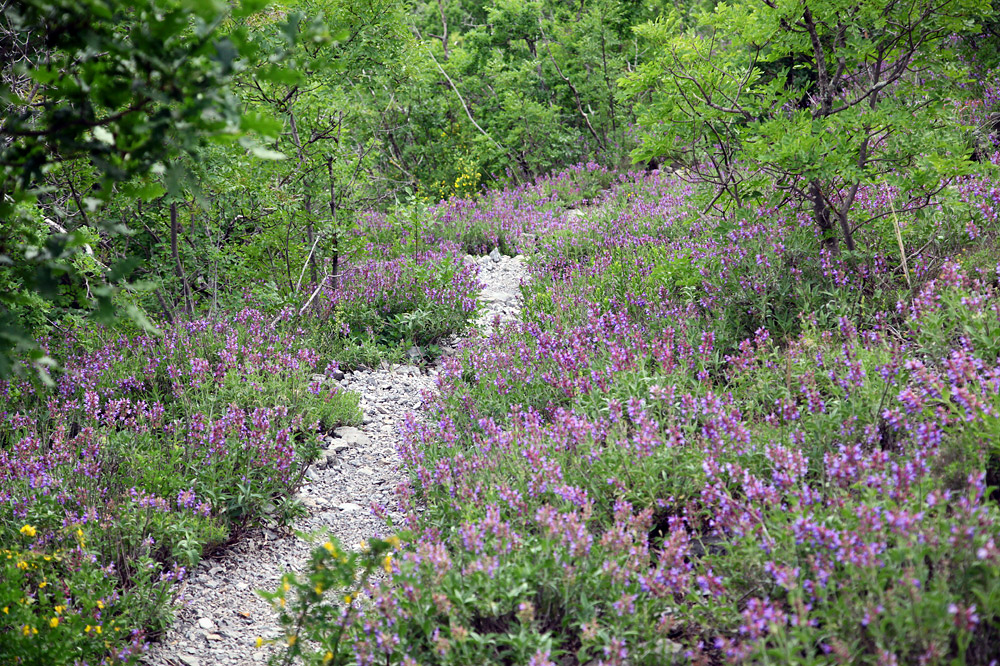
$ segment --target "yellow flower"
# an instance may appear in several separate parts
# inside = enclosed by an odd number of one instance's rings
[[[345,603],[350,604],[353,600],[353,599],[352,595],[348,594],[344,596],[344,599]]]
[[[9,614],[9,608],[8,606],[4,606],[2,610],[4,614]]]
[[[288,637],[288,645],[290,646],[294,646],[296,642],[297,638],[297,636],[296,635],[292,635]]]
[[[392,563],[392,558],[391,554],[387,554],[383,561],[383,567],[386,573],[392,573],[392,568],[391,561]]]
[[[60,621],[58,617],[52,617],[49,622],[50,628],[54,628],[58,627]]]
[[[62,605],[56,605],[54,609],[57,614],[60,614],[66,610],[66,606]]]
[[[323,592],[323,588],[322,584],[317,584],[314,589],[314,590],[317,595],[321,595]]]
[[[324,656],[323,661],[325,663],[329,663],[333,658],[333,654],[331,651],[327,651]]]
[[[30,635],[31,628],[27,625],[24,625],[22,631],[23,635],[27,636]]]
[[[263,644],[263,638],[259,635],[256,639],[255,644],[257,648],[261,648]]]
[[[94,629],[97,634],[101,634],[102,632],[102,626],[100,625],[96,625],[94,628]]]
[[[386,539],[386,542],[390,544],[394,549],[399,549],[401,545],[401,539],[396,535],[392,535]]]
[[[36,528],[29,524],[25,524],[24,526],[20,528],[20,533],[25,536],[31,538],[36,536],[37,532]]]
[[[98,600],[96,606],[100,609],[104,609],[104,604],[102,600]]]
[[[43,580],[39,585],[40,590],[48,585],[47,581]]]
[[[336,548],[331,541],[327,541],[327,542],[323,544],[323,548],[327,550],[330,554],[336,556],[337,552]]]
[[[88,624],[85,628],[83,632],[88,633],[92,630],[92,626]]]

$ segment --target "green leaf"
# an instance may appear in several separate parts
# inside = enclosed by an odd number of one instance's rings
[[[251,152],[256,156],[261,159],[277,161],[286,159],[286,155],[280,152],[263,147],[263,146],[256,145],[251,147]]]
[[[158,336],[162,335],[162,331],[153,324],[142,310],[132,304],[125,306],[125,312],[129,319],[145,331]]]

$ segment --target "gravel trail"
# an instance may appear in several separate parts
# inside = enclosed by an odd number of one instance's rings
[[[364,538],[385,535],[385,523],[370,511],[373,503],[385,506],[390,517],[397,523],[403,518],[396,508],[394,490],[405,478],[398,455],[399,429],[407,413],[420,413],[426,392],[435,392],[437,369],[404,365],[347,373],[339,382],[344,389],[360,393],[364,424],[361,428],[341,428],[326,440],[322,458],[307,471],[307,481],[297,494],[309,512],[292,527],[303,534],[334,534],[347,546],[357,546]],[[256,648],[256,637],[277,638],[281,633],[273,608],[255,592],[259,589],[274,591],[285,571],[302,571],[315,544],[294,535],[286,535],[266,528],[255,530],[231,548],[202,562],[180,586],[181,606],[174,625],[161,641],[152,645],[145,660],[148,666],[233,666],[266,662],[277,647]],[[520,306],[519,283],[528,276],[522,257],[510,258],[495,252],[482,258],[465,257],[478,265],[484,311],[475,326],[487,334],[496,322],[518,319]]]

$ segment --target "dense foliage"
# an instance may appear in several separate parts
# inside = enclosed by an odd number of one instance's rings
[[[411,509],[389,582],[369,585],[364,615],[331,599],[302,593],[297,610],[308,614],[301,651],[336,657],[335,663],[629,663],[989,663],[996,655],[1000,608],[996,495],[1000,466],[997,438],[1000,270],[994,250],[974,251],[979,242],[995,248],[1000,191],[990,178],[967,179],[959,188],[965,221],[938,214],[931,230],[908,224],[903,234],[916,245],[929,233],[948,237],[955,246],[909,250],[914,291],[906,286],[891,235],[858,234],[875,255],[862,265],[804,251],[817,242],[808,215],[763,208],[712,224],[699,220],[693,188],[673,178],[623,175],[582,222],[531,213],[544,186],[513,189],[463,207],[468,220],[479,220],[516,247],[529,233],[540,237],[523,322],[467,343],[458,358],[447,360],[434,425],[411,424],[402,453],[412,481],[399,495]],[[860,189],[859,205],[871,212],[890,207],[880,188]],[[506,210],[528,223],[512,232]],[[300,581],[305,591],[323,569]]]
[[[0,6],[0,662],[26,664],[134,663],[169,624],[176,584],[197,561],[260,524],[287,525],[301,510],[293,497],[324,433],[360,419],[358,399],[330,380],[343,369],[437,358],[442,338],[468,334],[443,369],[428,423],[409,421],[400,453],[410,481],[398,490],[408,517],[397,535],[351,550],[331,538],[270,597],[287,631],[285,661],[346,664],[974,663],[1000,659],[1000,552],[997,547],[1000,470],[1000,183],[1000,41],[996,6],[981,2],[661,2],[657,0],[291,0],[277,4],[136,0],[11,0]],[[526,255],[522,320],[481,335],[471,331],[480,286],[474,254]]]

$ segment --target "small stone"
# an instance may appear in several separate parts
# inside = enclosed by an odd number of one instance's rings
[[[358,468],[358,472],[365,475],[369,476],[374,475],[374,470],[367,466],[363,466],[363,467]]]
[[[216,633],[210,633],[206,635],[206,637],[209,641],[219,641],[223,640],[223,638],[220,634]]]
[[[336,381],[340,381],[344,379],[346,375],[342,371],[338,370],[334,370],[330,372],[330,377]]]
[[[346,513],[351,513],[363,510],[360,505],[350,502],[346,502],[338,505],[341,510]]]
[[[416,363],[420,361],[423,357],[422,350],[417,346],[413,346],[407,350],[407,357],[411,362]]]
[[[352,446],[370,446],[371,442],[369,437],[359,429],[352,427],[340,427],[335,430],[335,434],[345,443]]]
[[[321,383],[325,382],[326,378],[326,376],[321,374],[313,374],[311,377],[311,381]]]
[[[491,252],[489,256],[491,260],[495,263],[499,263],[501,260],[501,255],[498,248],[494,248]]]
[[[204,629],[209,631],[214,630],[216,626],[213,620],[207,617],[203,617],[198,620],[198,626]]]
[[[247,583],[239,582],[234,585],[235,589],[238,591],[245,591],[249,589],[249,585]]]
[[[186,666],[201,666],[200,660],[196,657],[190,654],[179,654],[178,659]],[[190,650],[193,648],[187,648]]]

